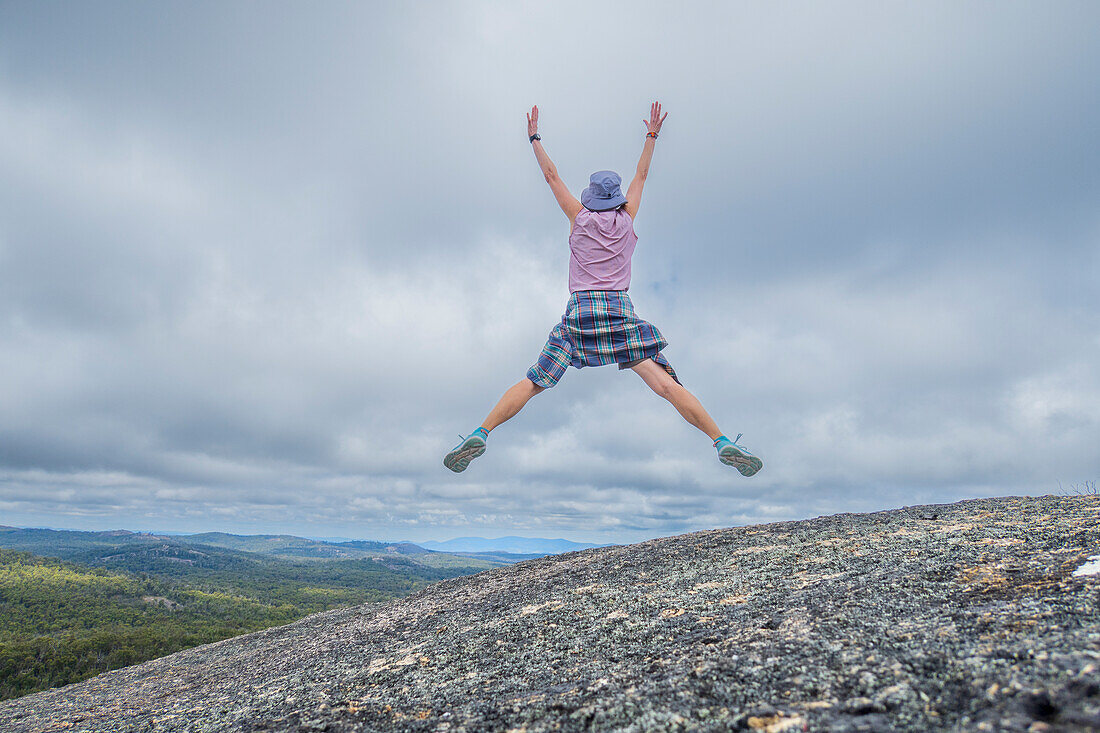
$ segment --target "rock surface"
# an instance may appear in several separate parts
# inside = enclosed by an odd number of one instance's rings
[[[1100,554],[1100,498],[1047,496],[987,499],[709,531],[541,558],[441,582],[401,600],[322,613],[279,627],[176,653],[83,682],[0,704],[0,729],[7,731],[471,731],[690,730],[831,731],[928,730],[1100,731],[1100,575],[1072,576],[1090,555]]]

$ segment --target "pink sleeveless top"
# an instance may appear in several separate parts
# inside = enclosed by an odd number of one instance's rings
[[[583,208],[576,216],[569,238],[570,251],[569,286],[571,293],[582,290],[628,290],[631,277],[631,260],[637,241],[631,216],[623,208],[598,212]]]

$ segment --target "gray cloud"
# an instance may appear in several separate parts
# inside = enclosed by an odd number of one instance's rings
[[[1100,437],[1100,319],[1097,315],[1100,93],[1090,77],[1100,58],[1091,7],[771,6],[698,3],[685,8],[522,4],[271,6],[262,16],[246,5],[56,7],[6,3],[0,18],[0,523],[278,531],[415,539],[516,532],[618,542],[715,526],[997,494],[1047,492],[1100,474],[1095,447]],[[566,302],[567,224],[539,176],[524,135],[524,112],[538,102],[546,145],[570,187],[579,193],[592,169],[613,168],[629,178],[641,144],[641,118],[654,97],[670,112],[642,203],[632,296],[641,314],[666,332],[671,362],[724,428],[764,455],[767,469],[749,482],[715,461],[709,444],[630,373],[576,370],[492,437],[490,452],[459,477],[443,470],[440,457],[530,365]]]

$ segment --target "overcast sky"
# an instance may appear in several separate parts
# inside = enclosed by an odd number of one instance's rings
[[[621,543],[701,529],[987,496],[1056,493],[1100,476],[1100,7],[1094,3],[246,3],[0,3],[0,524],[98,529],[272,531],[391,540],[510,534]],[[576,195],[600,168],[632,177],[652,100],[668,111],[641,206],[631,295],[638,312],[667,336],[666,356],[722,427],[762,457],[765,469],[749,480],[718,462],[710,442],[628,371],[576,369],[491,436],[487,453],[457,476],[441,460],[532,363],[567,302],[568,224],[541,176],[527,140],[525,112],[538,103],[544,145]]]

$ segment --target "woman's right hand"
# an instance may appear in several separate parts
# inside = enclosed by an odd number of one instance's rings
[[[647,125],[647,132],[659,133],[664,120],[667,116],[667,112],[662,118],[661,113],[661,106],[659,102],[655,101],[651,107],[651,115],[648,121],[643,119],[643,123]]]
[[[532,108],[531,112],[527,114],[528,128],[528,138],[538,133],[538,109],[537,105]]]

